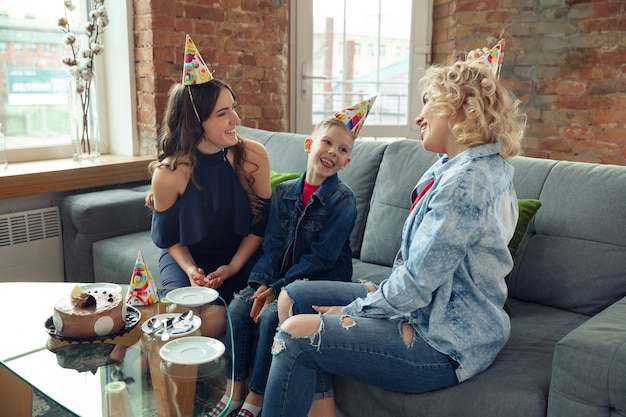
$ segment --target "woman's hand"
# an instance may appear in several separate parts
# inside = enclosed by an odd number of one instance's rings
[[[326,315],[343,315],[342,310],[343,306],[313,306],[313,310],[321,314]]]
[[[205,276],[204,271],[202,268],[194,267],[194,269],[190,272],[188,274],[191,286],[205,286],[206,274]]]
[[[206,275],[204,287],[205,286],[209,288],[216,289],[222,286],[224,281],[232,276],[238,272],[235,268],[229,265],[222,265],[212,272]]]
[[[485,46],[484,48],[478,48],[468,52],[466,56],[466,61],[470,62],[475,60],[482,56],[489,51],[488,50]]]
[[[259,322],[260,315],[267,305],[271,304],[277,298],[273,288],[265,285],[261,285],[256,291],[253,297],[253,304],[251,309],[250,316],[256,324]]]

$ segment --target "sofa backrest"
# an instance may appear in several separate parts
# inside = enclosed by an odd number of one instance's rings
[[[361,261],[391,266],[401,243],[401,234],[404,221],[409,213],[411,202],[410,198],[412,190],[422,175],[437,159],[436,155],[423,149],[422,142],[414,140],[401,140],[390,143],[385,152],[378,174],[364,233],[364,241],[360,256]]]
[[[588,315],[595,314],[626,295],[626,167],[577,162],[557,161],[517,156],[512,162],[515,167],[515,187],[519,198],[532,198],[542,200],[542,205],[527,235],[518,252],[509,285],[509,295],[518,299],[535,302]]]
[[[542,206],[519,249],[509,283],[509,296],[520,300],[539,303],[583,314],[593,315],[626,295],[626,167],[562,161],[525,157],[516,157],[511,161],[515,168],[514,183],[518,198],[529,198],[542,200]],[[402,225],[409,211],[411,190],[424,172],[437,159],[436,155],[424,150],[420,141],[401,140],[392,142],[357,141],[353,155],[354,162],[339,174],[341,179],[352,188],[357,197],[358,209],[357,223],[351,237],[353,256],[367,263],[390,266],[400,245]],[[241,128],[241,133],[263,143],[268,150],[272,169],[282,172],[302,172],[306,167],[306,155],[303,150],[304,135],[268,132],[255,129]]]

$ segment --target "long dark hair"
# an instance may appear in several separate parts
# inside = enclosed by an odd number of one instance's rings
[[[193,180],[193,169],[196,162],[195,151],[202,140],[204,132],[202,122],[212,114],[221,91],[226,88],[236,101],[236,96],[231,86],[221,80],[214,78],[210,81],[202,84],[186,86],[181,83],[174,84],[169,90],[167,107],[165,111],[157,146],[157,160],[150,163],[149,168],[151,174],[158,166],[166,166],[171,170],[175,170],[179,163],[191,165]],[[238,136],[237,144],[229,148],[234,153],[233,164],[235,172],[239,180],[247,194],[251,211],[256,222],[260,217],[261,211],[258,205],[258,198],[253,190],[254,178],[251,172],[246,172],[242,166],[247,162],[244,139]],[[146,199],[147,206],[153,207],[151,192]],[[168,157],[172,157],[172,162],[167,164],[162,162]],[[189,162],[179,162],[184,156]]]

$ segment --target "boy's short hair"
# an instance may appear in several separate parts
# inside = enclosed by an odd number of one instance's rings
[[[471,147],[496,142],[500,153],[505,159],[517,155],[521,150],[521,140],[523,139],[527,115],[519,109],[520,103],[510,91],[493,75],[464,61],[460,61],[449,65],[434,65],[428,68],[420,83],[424,94],[428,93],[428,98],[437,115],[451,118],[450,127],[458,143]]]
[[[333,115],[326,117],[316,124],[312,132],[311,136],[314,140],[318,139],[320,135],[331,127],[335,126],[339,126],[345,130],[355,141],[357,137],[353,132],[349,130],[345,123]]]

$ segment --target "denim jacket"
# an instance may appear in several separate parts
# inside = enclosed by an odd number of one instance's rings
[[[356,199],[351,189],[338,179],[337,173],[327,178],[311,197],[306,207],[302,208],[302,191],[306,172],[300,178],[283,182],[277,186],[273,196],[270,217],[266,228],[263,246],[263,255],[256,264],[247,283],[255,288],[262,284],[273,287],[276,294],[286,285],[298,279],[321,279],[350,281],[352,273],[352,254],[350,246],[350,235],[356,221]]]
[[[355,301],[342,309],[345,314],[357,316],[403,319],[412,325],[415,330],[429,345],[458,362],[457,375],[459,383],[486,369],[493,361],[510,336],[510,320],[503,308],[507,295],[504,278],[512,268],[513,262],[507,244],[512,237],[518,216],[517,200],[512,181],[514,168],[499,155],[495,144],[488,144],[468,149],[449,161],[445,155],[429,169],[419,181],[414,192],[419,192],[434,177],[434,184],[409,215],[403,227],[402,242],[389,278],[381,282],[377,291]]]

